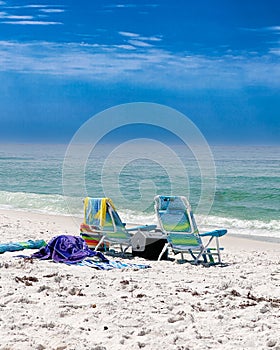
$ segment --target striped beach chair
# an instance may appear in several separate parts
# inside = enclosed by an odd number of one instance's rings
[[[160,260],[165,251],[170,247],[175,254],[180,253],[183,261],[184,257],[183,253],[189,253],[192,257],[195,264],[199,263],[201,258],[204,263],[216,264],[215,257],[217,257],[217,263],[221,264],[221,249],[219,243],[219,238],[226,234],[228,230],[222,229],[216,230],[200,234],[197,227],[189,202],[184,196],[155,196],[155,210],[158,220],[160,229],[167,235],[167,242],[157,260]],[[216,243],[216,247],[209,247],[213,239]],[[202,238],[208,239],[206,244],[203,243]]]
[[[85,241],[87,245],[90,249],[95,249],[99,242],[102,236],[100,232],[100,228],[98,227],[94,227],[83,222],[80,226],[80,235]],[[107,242],[103,242],[99,247],[100,250],[105,250],[109,249],[109,243]]]
[[[138,226],[127,229],[120,218],[112,201],[110,198],[94,198],[86,197],[84,201],[84,222],[81,226],[80,236],[86,241],[90,248],[94,248],[96,250],[103,246],[105,250],[110,246],[115,244],[120,245],[121,250],[124,254],[128,248],[131,247],[131,240],[133,231],[148,231],[156,229],[156,225],[148,225]]]

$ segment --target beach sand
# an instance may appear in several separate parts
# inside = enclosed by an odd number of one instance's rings
[[[129,269],[102,271],[87,267],[58,264],[49,261],[27,260],[13,257],[19,254],[32,254],[34,250],[0,254],[0,349],[38,349],[74,350],[85,349],[97,350],[110,349],[177,349],[280,349],[280,244],[240,238],[228,234],[221,241],[221,245],[225,248],[222,254],[223,261],[229,265],[224,267],[216,266],[211,267],[195,266],[188,263],[179,264],[175,261],[148,261],[137,257],[129,262],[150,264],[151,268],[142,270]],[[0,210],[0,243],[23,241],[30,239],[48,239],[61,234],[79,235],[78,221],[72,218],[6,210]]]

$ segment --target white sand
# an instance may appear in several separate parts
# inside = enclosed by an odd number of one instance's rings
[[[144,270],[121,270],[101,271],[85,267],[71,266],[36,260],[32,262],[14,258],[19,252],[0,254],[0,349],[54,349],[58,350],[101,349],[218,349],[280,349],[280,267],[279,262],[280,244],[262,242],[227,236],[222,241],[222,245],[225,249],[222,256],[224,261],[230,264],[226,267],[212,267],[194,266],[188,263],[181,265],[171,261],[151,262],[136,257],[133,262],[149,263],[152,268]],[[0,243],[33,239],[49,239],[60,234],[78,235],[79,231],[77,221],[70,218],[1,210],[0,215]],[[19,253],[29,254],[35,251],[27,250]]]

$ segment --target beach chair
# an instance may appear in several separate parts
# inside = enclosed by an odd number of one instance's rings
[[[142,225],[127,229],[120,218],[112,201],[110,198],[94,198],[86,197],[84,201],[84,222],[80,227],[88,227],[88,230],[81,230],[80,235],[86,242],[90,248],[94,248],[94,250],[98,250],[102,245],[105,251],[109,245],[120,245],[123,255],[131,245],[131,240],[133,231],[148,231],[156,229],[156,225]]]
[[[216,230],[200,234],[198,231],[196,223],[188,200],[182,196],[155,196],[155,209],[159,224],[160,229],[167,235],[167,242],[157,260],[160,260],[165,251],[170,247],[174,253],[174,254],[181,253],[182,261],[184,258],[183,253],[188,253],[192,256],[194,264],[199,264],[201,257],[203,262],[209,264],[215,264],[215,258],[216,256],[220,265],[222,262],[220,253],[222,249],[219,245],[219,238],[227,233],[227,230],[223,229]],[[210,247],[210,243],[214,240],[217,243],[215,248]],[[202,238],[208,239],[206,244],[203,243]]]

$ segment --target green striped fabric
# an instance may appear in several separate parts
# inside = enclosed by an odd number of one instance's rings
[[[201,240],[199,237],[199,236],[192,234],[188,234],[188,235],[180,233],[171,233],[169,234],[169,238],[171,241],[173,246],[196,247],[201,245]]]
[[[189,221],[187,212],[185,211],[184,211],[173,210],[168,212],[162,211],[159,212],[161,219],[162,224],[165,231],[170,232],[170,231],[179,232],[191,233],[192,230],[191,225]]]

